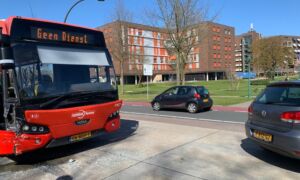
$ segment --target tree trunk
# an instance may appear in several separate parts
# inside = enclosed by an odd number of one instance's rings
[[[185,85],[185,75],[184,70],[182,70],[181,75],[181,85]]]
[[[181,72],[181,85],[185,85],[185,66],[186,58],[183,54],[182,56],[181,61],[181,70],[180,68]]]
[[[123,61],[120,61],[120,80],[121,90],[121,94],[124,95],[124,71],[123,67],[124,65]]]
[[[143,73],[139,73],[138,79],[139,78],[138,83],[139,87],[141,84],[143,75],[141,74]]]
[[[177,85],[180,85],[180,81],[181,83],[180,78],[181,78],[180,75],[181,77],[180,72],[180,57],[179,53],[177,53],[176,58],[176,75]]]

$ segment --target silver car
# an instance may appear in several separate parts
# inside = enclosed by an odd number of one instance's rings
[[[287,156],[300,159],[300,81],[291,81],[289,82],[279,82],[268,85],[266,89],[255,99],[248,109],[248,120],[245,125],[245,128],[247,137],[253,140],[262,147]]]

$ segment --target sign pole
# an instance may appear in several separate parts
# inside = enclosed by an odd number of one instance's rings
[[[146,76],[147,81],[147,101],[149,98],[149,86],[148,84],[149,84],[148,80],[149,82],[149,75],[150,77],[153,76],[153,65],[151,64],[144,64],[143,67],[143,73],[144,71],[143,75]]]
[[[147,78],[147,101],[149,98],[149,94],[148,81],[148,76],[146,76]]]

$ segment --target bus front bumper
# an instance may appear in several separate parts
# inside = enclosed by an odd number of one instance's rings
[[[13,154],[18,155],[23,153],[29,151],[41,148],[45,146],[51,139],[51,135],[49,134],[22,134],[18,135],[14,132],[10,131],[5,131],[1,130],[0,133],[0,156],[10,155]]]
[[[17,135],[15,132],[9,131],[0,130],[0,156],[5,156],[14,154],[15,155],[19,155],[25,152],[26,152],[38,149],[45,147],[53,147],[73,143],[69,141],[69,137],[63,137],[65,138],[56,139],[52,138],[51,133],[45,134],[21,134]],[[109,133],[118,130],[120,127],[120,117],[117,117],[117,118],[107,121],[103,129],[101,130],[97,130],[91,131],[91,136],[90,138],[103,134],[105,132]]]

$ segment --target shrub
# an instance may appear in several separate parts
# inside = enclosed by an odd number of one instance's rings
[[[271,82],[269,80],[265,79],[261,80],[251,80],[250,84],[251,82],[251,85],[267,85]]]

